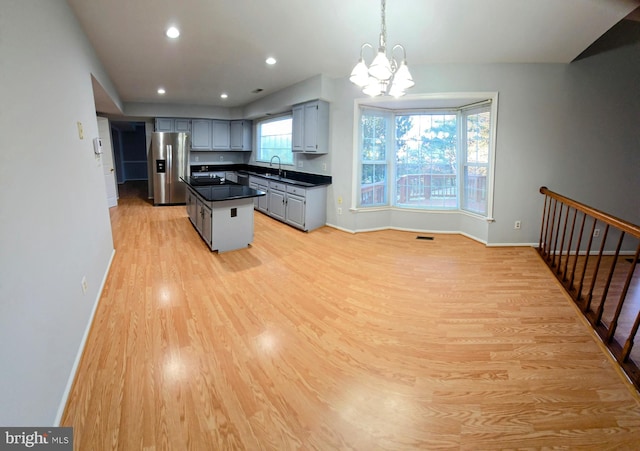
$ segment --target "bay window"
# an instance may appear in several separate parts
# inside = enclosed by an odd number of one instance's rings
[[[469,108],[427,109],[415,110],[383,109],[366,106],[361,107],[359,141],[359,208],[376,207],[387,207],[433,210],[462,210],[482,216],[488,216],[488,202],[490,194],[491,148],[492,125],[490,104],[486,102]]]

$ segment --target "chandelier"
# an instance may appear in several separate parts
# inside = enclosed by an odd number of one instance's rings
[[[396,97],[405,95],[406,89],[411,88],[415,84],[407,66],[406,59],[406,52],[403,46],[399,44],[392,47],[390,58],[386,56],[386,27],[385,14],[386,0],[381,0],[381,28],[378,51],[369,68],[364,61],[363,53],[365,48],[375,49],[371,44],[366,43],[361,46],[360,57],[350,76],[350,81],[358,86],[362,88],[362,92],[372,97],[386,94]],[[402,58],[399,65],[393,55],[398,48],[402,51]]]

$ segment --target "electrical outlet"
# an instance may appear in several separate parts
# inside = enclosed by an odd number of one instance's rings
[[[301,168],[303,167],[303,161],[299,161],[298,163],[298,167]]]
[[[219,158],[220,161],[223,161],[224,160],[224,156],[220,155]]]
[[[514,224],[514,229],[518,230],[521,229],[521,222],[520,220],[516,220]]]
[[[199,161],[199,156],[195,156],[194,161],[197,162]]]
[[[88,289],[88,285],[87,283],[86,276],[83,276],[81,282],[81,286],[83,294],[86,294]]]
[[[596,228],[593,233],[593,237],[599,237],[600,235],[600,229]]]
[[[338,208],[337,210],[337,214],[340,215],[342,215],[342,208]]]
[[[326,163],[323,163],[322,167],[323,171],[326,171],[327,167]]]

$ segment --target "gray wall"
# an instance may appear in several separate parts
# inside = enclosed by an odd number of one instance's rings
[[[0,17],[0,85],[2,104],[0,115],[0,248],[0,423],[5,426],[34,425],[54,425],[65,396],[77,356],[113,252],[112,238],[101,164],[94,156],[92,140],[98,133],[91,78],[92,72],[118,103],[118,97],[65,0],[3,0]],[[80,141],[76,125],[79,120],[83,124],[85,138]],[[85,275],[89,291],[82,293],[81,280]]]

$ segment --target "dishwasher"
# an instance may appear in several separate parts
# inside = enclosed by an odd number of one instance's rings
[[[244,186],[249,186],[249,175],[245,173],[239,172],[237,172],[237,183]]]

